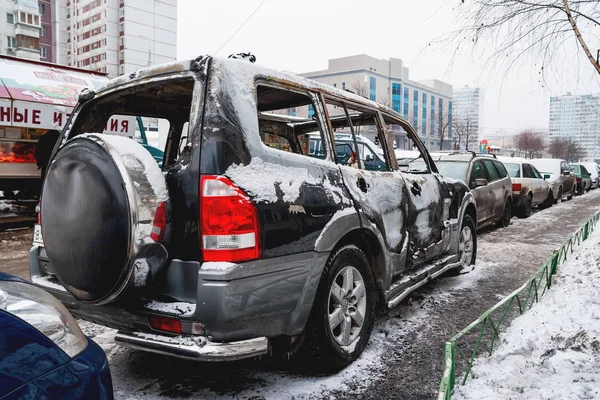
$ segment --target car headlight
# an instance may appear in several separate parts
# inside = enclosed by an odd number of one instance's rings
[[[28,323],[50,339],[70,357],[75,357],[86,349],[88,344],[87,339],[67,309],[54,297],[41,289],[25,283],[2,281],[0,285],[0,310],[4,310]]]

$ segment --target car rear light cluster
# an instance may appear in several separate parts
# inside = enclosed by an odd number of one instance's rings
[[[168,332],[180,334],[182,333],[181,322],[174,318],[152,315],[148,319],[150,327],[155,330]]]
[[[225,262],[240,262],[260,258],[260,228],[257,207],[244,192],[226,177],[210,175],[201,177],[200,193],[201,243],[204,261]]]
[[[515,192],[520,192],[522,187],[522,184],[514,183],[512,185],[512,191]]]
[[[578,177],[576,179],[577,183],[581,183],[582,182],[582,178]]]
[[[38,203],[35,208],[35,210],[37,217],[37,224],[41,224],[41,210],[40,203]]]
[[[150,235],[151,239],[158,243],[162,242],[164,240],[165,234],[167,227],[167,220],[166,207],[164,202],[161,202],[157,208],[154,216],[152,229]]]

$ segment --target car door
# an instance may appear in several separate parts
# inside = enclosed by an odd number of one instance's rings
[[[531,165],[526,163],[522,163],[523,179],[524,182],[530,190],[533,196],[532,199],[532,204],[536,204],[539,203],[540,191],[541,187],[536,181],[534,172]]]
[[[530,164],[531,169],[538,188],[537,203],[543,203],[547,199],[548,195],[549,187],[547,182],[543,178],[539,171],[534,166]]]
[[[507,188],[505,182],[501,180],[500,175],[493,162],[491,159],[484,159],[482,161],[487,172],[489,177],[488,184],[493,197],[494,206],[493,213],[493,219],[496,220],[500,218],[504,209],[506,196],[505,195],[505,191]]]
[[[478,222],[478,226],[488,223],[494,214],[494,209],[495,205],[493,188],[489,183],[489,177],[485,168],[481,160],[478,160],[472,163],[469,179],[469,186],[474,196],[477,208]],[[488,183],[487,185],[478,187],[476,185],[476,181],[479,179],[485,179]]]
[[[332,97],[324,97],[330,129],[339,137],[343,134],[351,138],[343,141],[336,139],[336,147],[337,163],[346,186],[363,218],[363,226],[379,234],[389,253],[396,256],[391,262],[390,271],[399,270],[405,264],[407,240],[406,234],[407,226],[408,196],[404,181],[392,169],[390,153],[384,154],[386,158],[386,167],[380,171],[373,171],[367,170],[362,162],[349,165],[348,153],[355,153],[360,160],[362,157],[361,152],[365,147],[359,147],[356,132],[363,132],[368,131],[380,137],[380,143],[386,143],[386,137],[380,125],[378,111],[366,106],[356,104]],[[387,146],[383,146],[384,152],[388,151]]]
[[[571,170],[570,166],[567,162],[563,160],[560,165],[561,180],[563,181],[563,193],[569,193],[573,190],[573,186],[576,184],[576,180],[575,175]],[[564,174],[569,171],[569,174]]]

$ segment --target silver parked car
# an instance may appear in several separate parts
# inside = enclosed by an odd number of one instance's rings
[[[541,209],[549,207],[553,204],[553,199],[552,189],[550,185],[530,162],[531,160],[520,158],[499,157],[499,160],[503,162],[511,178],[512,184],[513,206],[515,214],[521,218],[527,218],[531,215],[532,207],[538,206]]]
[[[587,169],[590,174],[591,181],[591,189],[595,189],[599,187],[600,185],[600,167],[596,162],[590,161],[592,162],[587,162],[579,163],[582,165]]]
[[[567,200],[571,200],[575,194],[576,190],[576,178],[571,169],[567,161],[560,159],[542,158],[540,159],[534,159],[530,160],[530,163],[537,168],[544,178],[551,186],[555,204],[566,197]]]
[[[495,223],[499,226],[508,227],[512,216],[512,185],[511,180],[503,164],[497,160],[495,155],[469,152],[462,153],[435,153],[431,154],[439,172],[443,176],[462,180],[466,182],[474,196],[477,208],[477,230]],[[418,170],[424,163],[421,158],[412,162],[409,167],[409,171]]]

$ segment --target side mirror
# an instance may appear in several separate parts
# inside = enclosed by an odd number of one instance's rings
[[[374,156],[371,154],[367,154],[366,157],[365,161],[374,161]]]
[[[550,175],[548,174],[544,174],[543,177],[544,180],[550,179]]]
[[[475,188],[481,187],[483,186],[487,186],[488,184],[488,183],[487,179],[480,178],[475,180]]]
[[[571,173],[572,172],[568,170],[564,170],[563,173],[564,176],[569,176]]]

